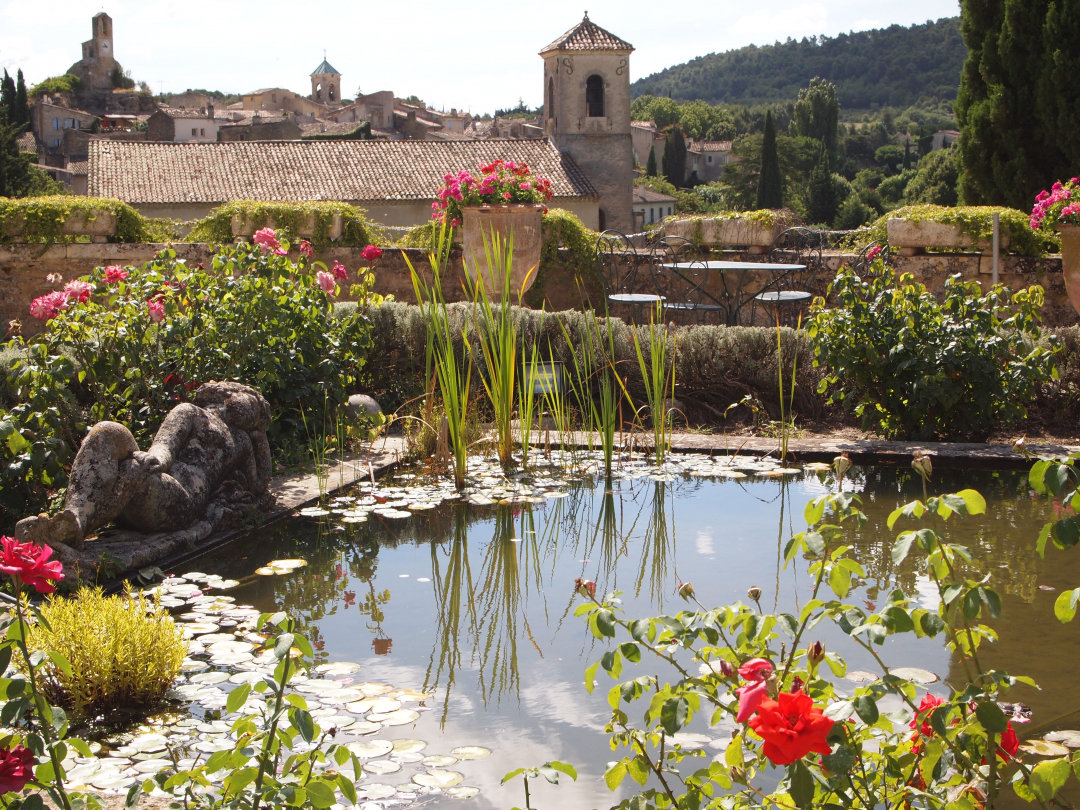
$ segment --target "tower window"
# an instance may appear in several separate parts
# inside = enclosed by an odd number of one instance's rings
[[[545,118],[553,118],[555,109],[555,97],[554,82],[552,77],[549,77],[547,99],[545,113]]]
[[[586,104],[588,117],[604,117],[604,79],[600,76],[595,74],[587,78],[586,85]]]
[[[336,101],[335,93],[335,89],[333,84],[330,84],[328,91],[328,101]]]
[[[321,101],[322,95],[322,85],[318,84],[316,87],[316,92],[315,96],[317,101]]]

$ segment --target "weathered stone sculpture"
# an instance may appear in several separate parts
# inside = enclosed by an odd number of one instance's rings
[[[86,536],[111,523],[142,533],[171,533],[190,542],[243,517],[251,509],[267,509],[272,501],[268,488],[272,471],[267,435],[270,413],[268,402],[254,389],[237,383],[209,382],[198,388],[194,402],[177,405],[166,417],[148,451],[141,452],[129,430],[119,423],[104,421],[92,427],[74,460],[62,512],[51,518],[43,515],[19,521],[15,536],[52,546],[66,565],[77,561]],[[145,565],[145,554],[136,554],[132,562]],[[160,553],[169,553],[175,544],[164,543]]]

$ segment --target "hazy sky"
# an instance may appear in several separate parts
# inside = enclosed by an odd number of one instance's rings
[[[778,40],[919,22],[958,14],[958,0],[709,0],[691,5],[638,0],[547,0],[531,3],[487,0],[296,3],[273,0],[105,0],[53,0],[43,4],[21,0],[0,0],[0,67],[23,69],[29,84],[62,72],[81,57],[80,43],[90,38],[90,17],[102,9],[114,18],[115,55],[136,80],[147,80],[156,92],[203,88],[237,92],[279,86],[310,93],[309,73],[322,61],[324,48],[331,64],[343,73],[343,94],[391,90],[398,96],[416,94],[433,107],[455,107],[481,112],[515,105],[520,95],[532,107],[542,102],[542,64],[537,51],[580,21],[585,9],[596,23],[633,44],[631,80],[700,55],[750,44],[770,44]]]

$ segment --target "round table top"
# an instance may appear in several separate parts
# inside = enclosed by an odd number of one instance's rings
[[[748,270],[755,269],[779,271],[799,270],[806,269],[806,265],[756,262],[707,261],[699,262],[685,262],[660,265],[665,268],[684,269],[704,268],[711,270],[723,271],[728,270]]]
[[[664,296],[652,294],[614,294],[609,296],[609,300],[621,303],[655,303],[665,300]]]
[[[804,300],[812,297],[811,293],[804,291],[785,290],[783,291],[770,291],[761,293],[754,297],[766,303],[771,302],[782,303],[800,300]]]

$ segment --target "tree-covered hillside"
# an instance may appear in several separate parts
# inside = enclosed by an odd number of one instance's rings
[[[634,95],[669,96],[678,101],[701,99],[708,102],[754,104],[791,100],[816,76],[834,82],[840,102],[845,109],[867,110],[886,106],[900,108],[915,106],[933,107],[950,106],[956,97],[962,67],[968,52],[959,30],[959,18],[946,18],[909,28],[894,24],[888,28],[829,37],[824,36],[794,40],[763,47],[750,46],[718,54],[709,54],[636,81],[632,86]]]

